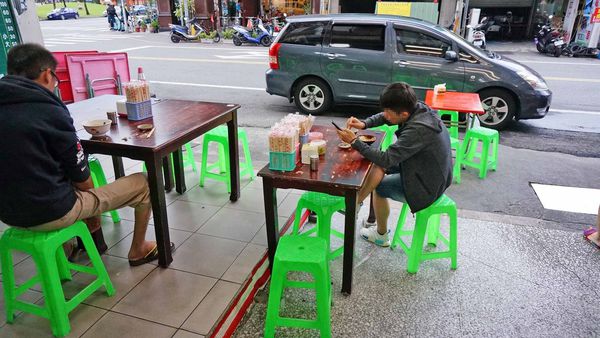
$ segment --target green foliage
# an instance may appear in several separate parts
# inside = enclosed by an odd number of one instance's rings
[[[151,23],[151,27],[155,29],[159,29],[160,27],[159,21],[157,20],[153,20]]]
[[[195,4],[194,0],[187,0],[188,10],[188,11],[190,18],[196,17],[195,16],[196,12],[195,11]],[[183,14],[182,11],[181,1],[177,3],[176,8],[174,12],[173,12],[176,17],[181,18]]]
[[[232,39],[235,32],[235,30],[231,29],[225,29],[222,34],[223,39]]]
[[[103,16],[104,9],[106,11],[106,6],[101,4],[93,3],[87,3],[86,5],[88,8],[90,13],[89,17],[99,17]],[[46,20],[48,13],[54,9],[52,4],[36,4],[36,11],[37,15],[40,20]],[[84,10],[78,10],[81,5],[83,9],[83,4],[78,2],[68,2],[67,5],[68,8],[72,8],[78,11],[80,17],[88,17]],[[59,0],[56,3],[57,8],[63,7]]]

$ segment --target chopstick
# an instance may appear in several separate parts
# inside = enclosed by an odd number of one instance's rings
[[[155,129],[155,128],[154,126],[146,136],[146,138],[148,138],[154,133]]]

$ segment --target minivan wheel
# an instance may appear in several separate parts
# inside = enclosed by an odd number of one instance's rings
[[[517,107],[514,98],[506,91],[498,89],[487,89],[489,90],[484,90],[479,93],[482,105],[485,111],[484,115],[477,115],[482,126],[498,130],[504,130],[512,121]]]
[[[294,101],[296,105],[303,113],[317,115],[326,112],[330,107],[332,103],[332,95],[330,89],[324,81],[316,78],[308,78],[301,81],[295,86],[293,96],[294,94]]]

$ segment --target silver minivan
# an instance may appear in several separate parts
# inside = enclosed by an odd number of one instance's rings
[[[267,93],[286,97],[304,113],[323,114],[336,104],[378,105],[380,92],[389,83],[403,81],[409,83],[415,90],[420,99],[424,99],[426,90],[431,89],[437,84],[446,83],[447,90],[479,93],[486,114],[479,117],[482,125],[501,130],[514,120],[543,118],[549,110],[552,94],[540,75],[528,67],[494,53],[476,48],[459,36],[444,28],[421,20],[405,17],[368,14],[338,14],[334,15],[313,15],[288,18],[288,22],[271,46],[269,52],[269,69],[266,73]]]

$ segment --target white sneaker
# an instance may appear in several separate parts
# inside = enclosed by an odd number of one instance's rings
[[[363,228],[367,228],[378,225],[375,223],[377,222],[370,222],[368,221],[368,217],[366,217],[362,219],[361,224]]]
[[[389,232],[389,228],[386,233],[382,235],[378,233],[376,225],[371,227],[365,228],[360,229],[360,234],[362,238],[379,246],[384,247],[390,247]]]

